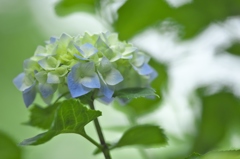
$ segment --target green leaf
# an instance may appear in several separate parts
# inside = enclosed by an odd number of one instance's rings
[[[194,152],[198,152],[203,154],[217,147],[220,143],[226,136],[229,133],[234,129],[235,131],[240,129],[239,124],[240,126],[240,99],[230,92],[225,88],[221,91],[211,95],[206,95],[207,88],[202,88],[197,90],[202,102],[202,106],[201,119],[198,126],[198,132],[195,139],[194,144],[192,151]]]
[[[128,0],[122,5],[118,11],[118,18],[114,25],[117,32],[119,32],[119,37],[121,40],[125,40],[129,39],[141,31],[142,31],[148,27],[163,21],[167,19],[174,22],[173,25],[176,23],[184,29],[184,38],[190,38],[196,35],[202,31],[211,23],[224,20],[231,16],[235,16],[240,15],[240,0],[210,0],[195,0],[191,2],[176,8],[167,4],[165,0],[150,0],[146,1],[132,0]]]
[[[8,136],[2,132],[0,130],[0,159],[21,159],[21,151],[20,147],[18,147],[16,143]]]
[[[200,157],[201,155],[197,153],[193,153],[193,154],[189,156],[186,158],[184,159],[200,159]]]
[[[72,13],[81,11],[91,13],[95,13],[95,5],[97,4],[95,4],[97,0],[62,0],[55,6],[55,10],[57,14],[57,15],[61,16],[65,16]]]
[[[234,55],[240,56],[240,43],[235,43],[230,47],[226,50],[226,51]]]
[[[27,139],[20,143],[20,145],[38,145],[44,143],[48,141],[54,137],[62,133],[74,133],[82,135],[86,135],[85,133],[84,126],[102,114],[100,113],[102,112],[89,109],[80,103],[79,100],[71,99],[70,100],[66,100],[61,103],[56,111],[56,113],[55,118],[51,127],[48,131],[29,139]]]
[[[167,3],[163,0],[146,0],[142,1],[136,0],[128,0],[122,5],[118,11],[118,18],[114,25],[116,30],[119,34],[119,38],[122,40],[127,40],[147,27],[156,23],[157,21],[165,19],[165,16],[161,17],[161,13],[164,14],[170,15],[170,14],[172,10]]]
[[[120,139],[112,148],[112,149],[120,147],[129,146],[142,146],[146,147],[159,146],[166,145],[167,143],[167,139],[162,129],[159,128],[159,126],[149,125],[137,125],[139,126],[135,126],[127,130]]]
[[[35,104],[30,110],[30,117],[29,121],[24,124],[29,125],[34,127],[38,127],[44,129],[49,129],[51,126],[52,122],[53,122],[56,110],[60,104],[59,102],[58,102],[43,108],[43,107],[40,106]]]
[[[117,91],[116,90],[113,96],[116,97],[127,99],[131,99],[135,98],[146,97],[155,96],[159,97],[156,93],[155,95],[155,90],[151,88],[126,88],[128,89],[124,89]]]
[[[240,150],[233,150],[229,151],[213,151],[206,154],[199,159],[236,159],[240,158]]]

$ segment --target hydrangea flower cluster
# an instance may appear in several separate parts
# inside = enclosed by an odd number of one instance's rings
[[[50,102],[55,92],[58,91],[60,95],[67,92],[70,92],[72,98],[79,97],[88,93],[93,90],[97,90],[99,97],[105,100],[110,100],[116,90],[134,87],[147,87],[152,80],[156,77],[156,71],[148,65],[149,57],[140,51],[131,44],[119,41],[118,34],[106,32],[108,33],[94,34],[92,35],[87,33],[74,37],[72,37],[64,33],[59,38],[55,37],[51,37],[49,41],[47,41],[45,46],[38,46],[34,54],[34,56],[24,61],[23,67],[25,72],[19,74],[13,81],[15,85],[23,94],[24,103],[27,107],[32,104],[36,96],[36,93],[39,92],[42,98],[46,103]]]

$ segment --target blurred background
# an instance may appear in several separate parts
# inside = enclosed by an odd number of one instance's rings
[[[167,134],[169,144],[163,147],[144,150],[144,155],[134,148],[124,148],[112,151],[113,159],[136,158],[167,159],[185,158],[193,152],[203,154],[211,150],[231,150],[240,148],[240,56],[240,0],[234,0],[167,0],[150,0],[146,1],[132,0],[40,0],[0,0],[0,68],[1,72],[0,85],[0,159],[80,159],[93,159],[92,153],[95,148],[83,138],[74,134],[59,135],[49,142],[39,146],[20,147],[16,145],[24,139],[42,132],[42,130],[23,125],[22,123],[28,120],[29,112],[24,106],[21,93],[13,86],[12,79],[22,72],[22,64],[24,60],[32,56],[38,45],[44,45],[44,41],[48,40],[51,36],[59,36],[64,32],[74,36],[85,32],[96,33],[107,31],[118,31],[120,39],[129,41],[153,57],[152,64],[159,74],[158,78],[154,81],[153,86],[162,97],[155,102],[144,101],[133,101],[128,106],[135,113],[130,115],[128,108],[120,108],[114,105],[106,106],[100,104],[96,107],[104,113],[100,120],[104,128],[104,132],[110,142],[116,140],[121,136],[121,130],[134,123],[152,123],[161,126]],[[87,129],[91,135],[97,138],[93,127],[90,123]],[[94,158],[104,158],[101,154]],[[40,99],[35,103],[43,103]],[[146,105],[139,106],[142,102]]]

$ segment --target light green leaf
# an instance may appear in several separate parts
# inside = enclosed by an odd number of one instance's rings
[[[48,129],[52,126],[51,125],[53,122],[56,110],[61,103],[59,102],[58,102],[43,108],[43,107],[40,106],[35,104],[30,110],[30,118],[28,122],[27,122],[23,124],[29,125],[34,127],[38,127],[44,129]]]
[[[2,132],[0,132],[0,159],[21,159],[21,151],[20,147],[18,147],[16,143],[8,136]]]
[[[152,25],[158,21],[161,20],[165,19],[164,14],[166,14],[169,16],[172,10],[168,4],[163,0],[146,0],[142,1],[136,0],[127,0],[124,5],[122,5],[118,11],[118,18],[114,25],[116,30],[119,34],[119,38],[122,40],[126,40],[130,38],[144,29],[149,26]]]
[[[199,159],[236,159],[240,158],[240,150],[234,150],[230,151],[213,151],[206,154]]]
[[[196,135],[192,150],[194,152],[198,152],[202,154],[214,149],[226,138],[228,133],[234,129],[239,130],[240,118],[240,99],[233,94],[229,92],[227,88],[223,88],[223,90],[211,95],[206,95],[206,91],[209,91],[205,87],[198,90],[199,97],[201,98],[202,107],[201,118],[198,123],[198,132]]]
[[[102,114],[100,113],[102,112],[89,109],[80,103],[79,100],[71,99],[70,100],[66,100],[62,102],[56,112],[55,118],[51,127],[48,131],[29,139],[27,139],[20,143],[20,145],[36,145],[44,143],[48,141],[52,138],[62,133],[74,133],[82,135],[86,135],[85,133],[84,126]]]
[[[146,97],[155,96],[159,97],[156,93],[155,95],[155,90],[151,88],[126,88],[128,89],[123,89],[115,92],[113,96],[116,97],[127,99],[131,99],[135,98]]]
[[[57,15],[61,16],[65,16],[72,13],[81,11],[91,13],[95,13],[95,9],[96,1],[98,0],[62,0],[55,6],[55,10],[57,14]]]
[[[159,126],[149,125],[137,125],[139,126],[135,126],[127,130],[120,139],[112,148],[112,149],[120,147],[129,146],[140,146],[149,147],[158,146],[162,146],[167,144],[167,139],[162,129],[159,128]]]

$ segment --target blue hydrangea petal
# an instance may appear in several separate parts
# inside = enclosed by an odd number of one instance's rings
[[[119,71],[114,68],[112,68],[108,73],[107,75],[106,73],[105,80],[108,85],[115,85],[121,82],[122,80],[123,82],[123,77]]]
[[[86,94],[92,90],[91,88],[84,87],[80,82],[79,80],[75,80],[73,76],[73,72],[71,72],[68,74],[67,81],[68,87],[70,91],[71,95],[73,98],[81,96],[85,94]]]
[[[97,99],[102,103],[107,105],[111,103],[113,100],[113,98],[102,97]]]
[[[95,72],[94,76],[89,77],[89,76],[81,78],[81,81],[82,85],[86,86],[84,87],[93,88],[100,88],[100,82],[97,74]]]
[[[36,89],[34,84],[33,86],[28,89],[24,90],[22,96],[23,94],[23,99],[26,106],[27,107],[28,107],[32,104],[35,99],[36,95]]]
[[[102,80],[101,82],[100,93],[102,93],[105,97],[110,98],[111,98],[114,92],[114,88],[105,84]]]
[[[93,55],[99,51],[92,45],[93,44],[87,43],[85,44],[81,46],[80,45],[80,49],[84,52],[85,57],[88,58],[92,56]]]
[[[58,77],[59,76],[53,73],[49,72],[47,75],[47,83],[53,84],[57,84],[60,83],[60,78]]]
[[[50,84],[46,83],[39,83],[39,90],[43,98],[46,98],[54,93],[57,89],[57,85]]]
[[[141,75],[148,75],[153,72],[153,69],[146,63],[145,63],[140,67],[133,66],[134,69]]]
[[[52,44],[56,42],[58,38],[56,37],[50,37],[50,42],[49,40],[50,44]]]
[[[81,60],[85,60],[83,61],[87,60],[88,60],[88,59],[80,56],[76,54],[74,54],[75,57]]]
[[[149,83],[153,81],[158,75],[157,71],[156,70],[152,68],[153,72],[149,74],[150,78],[149,79]]]

